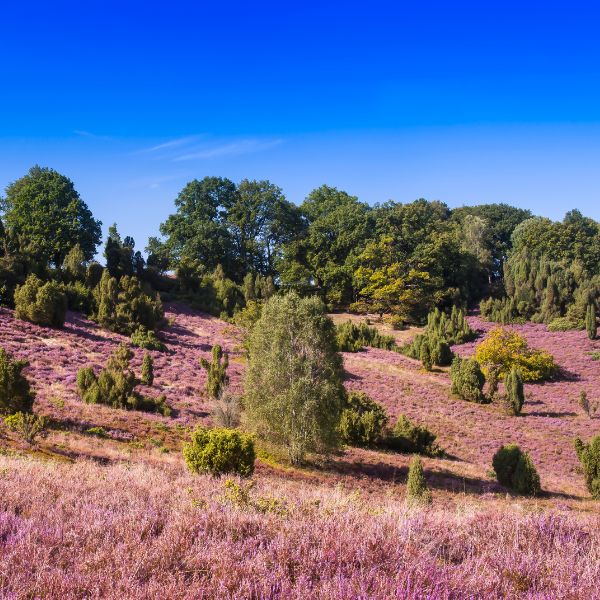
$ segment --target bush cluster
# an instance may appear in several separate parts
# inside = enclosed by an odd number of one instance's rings
[[[398,419],[394,427],[388,436],[385,444],[391,449],[398,452],[407,453],[420,454],[432,457],[439,457],[444,456],[444,452],[435,442],[436,436],[423,426],[413,424],[406,416],[401,414]]]
[[[84,402],[94,404],[105,404],[114,408],[158,412],[168,417],[171,411],[164,396],[155,399],[143,396],[135,391],[137,380],[134,374],[130,369],[130,361],[133,355],[128,347],[123,344],[110,357],[105,368],[97,375],[91,367],[86,367],[79,370],[77,376],[77,384],[80,397]]]
[[[229,473],[234,473],[246,477],[252,475],[254,470],[255,454],[254,444],[252,436],[233,429],[218,428],[210,429],[199,426],[192,434],[192,441],[184,445],[183,452],[187,466],[193,473],[208,473],[214,476]]]
[[[384,408],[370,398],[366,393],[352,391],[347,394],[344,408],[341,413],[340,424],[340,434],[344,443],[354,446],[375,446],[383,440],[388,421],[388,417]]]
[[[66,317],[67,303],[67,298],[62,286],[58,283],[53,281],[44,282],[35,275],[31,273],[23,285],[17,286],[14,296],[16,317],[39,325],[59,328],[63,326]]]
[[[496,322],[504,325],[514,323],[524,322],[516,306],[515,300],[511,298],[505,297],[500,299],[494,298],[489,298],[480,302],[480,313],[483,319],[487,321]]]
[[[457,356],[453,360],[450,371],[452,393],[465,400],[478,403],[486,403],[488,400],[483,393],[483,387],[485,383],[485,378],[478,362],[474,358],[467,359],[463,359]]]
[[[395,340],[393,336],[382,335],[376,328],[370,326],[366,323],[362,322],[358,325],[349,320],[336,326],[336,339],[338,351],[343,352],[357,352],[366,346],[388,350],[392,350],[395,346]]]
[[[531,459],[528,454],[524,452],[515,444],[510,444],[501,447],[494,455],[492,465],[499,483],[504,486],[509,488],[519,494],[536,496],[541,492],[540,481],[539,476]]]

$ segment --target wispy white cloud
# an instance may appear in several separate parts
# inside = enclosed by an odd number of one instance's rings
[[[79,136],[83,137],[105,141],[109,141],[113,139],[111,136],[94,134],[94,133],[84,130],[74,130],[73,133]]]
[[[195,149],[173,158],[173,162],[207,159],[228,156],[236,156],[264,151],[279,145],[284,141],[280,139],[266,140],[256,139],[244,139],[209,147],[204,147]]]
[[[137,152],[144,153],[151,153],[178,148],[188,145],[197,141],[202,137],[199,135],[192,135],[173,139],[150,147],[141,149]]]

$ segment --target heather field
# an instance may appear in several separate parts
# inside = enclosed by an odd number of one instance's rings
[[[31,363],[26,372],[37,392],[35,411],[51,417],[51,433],[32,450],[3,429],[0,486],[1,597],[235,598],[598,598],[597,583],[600,572],[600,512],[586,492],[573,447],[573,437],[598,434],[600,420],[586,417],[576,403],[582,389],[592,402],[600,400],[599,364],[588,355],[600,347],[582,332],[551,333],[542,325],[516,326],[532,346],[550,351],[561,368],[560,377],[543,384],[527,385],[523,416],[510,418],[493,405],[476,405],[451,397],[448,371],[423,372],[419,363],[398,353],[374,349],[344,354],[347,388],[365,391],[385,406],[393,420],[401,413],[434,431],[448,458],[423,460],[434,503],[428,509],[408,508],[404,501],[408,455],[348,448],[328,461],[300,469],[284,464],[265,449],[260,450],[253,488],[226,488],[224,478],[194,477],[185,471],[180,448],[195,423],[210,422],[209,405],[203,391],[205,373],[197,363],[218,342],[230,353],[232,385],[239,388],[245,367],[239,331],[233,326],[175,303],[166,307],[168,325],[160,335],[168,352],[154,352],[155,384],[143,392],[152,397],[164,393],[174,413],[168,417],[81,403],[76,392],[76,371],[83,366],[101,367],[124,337],[100,329],[76,313],[70,313],[63,330],[47,329],[14,319],[12,311],[0,308],[0,346]],[[514,441],[530,453],[540,474],[544,495],[533,500],[507,495],[490,474],[492,456],[501,444]],[[470,316],[470,326],[484,332],[490,325]],[[109,436],[102,439],[87,432],[91,427],[103,427]],[[454,349],[463,356],[473,352],[474,342]],[[139,373],[143,351],[135,349],[134,369]]]

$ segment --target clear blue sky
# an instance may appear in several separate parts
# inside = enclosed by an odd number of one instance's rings
[[[161,2],[63,1],[4,3],[0,20],[0,189],[38,162],[67,174],[106,229],[114,221],[142,247],[170,212],[179,189],[193,177],[266,178],[281,186],[289,199],[299,203],[311,189],[323,183],[340,187],[368,202],[438,199],[454,205],[505,201],[557,219],[574,206],[600,221],[600,9],[592,2],[378,2]]]

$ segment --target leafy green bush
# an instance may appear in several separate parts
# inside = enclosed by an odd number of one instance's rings
[[[444,451],[435,443],[436,436],[423,426],[413,424],[406,416],[401,414],[386,441],[386,445],[391,449],[398,452],[407,453],[420,454],[432,457],[439,457],[444,455]]]
[[[429,504],[431,501],[431,494],[428,488],[425,478],[422,463],[420,457],[415,454],[411,460],[409,467],[407,486],[407,499],[410,503],[417,504]]]
[[[456,356],[451,365],[450,374],[452,384],[451,391],[463,399],[469,401],[479,403],[486,403],[487,401],[482,391],[485,382],[485,378],[478,363],[475,359],[462,359]]]
[[[492,464],[498,480],[500,484],[511,489],[517,493],[524,495],[538,495],[541,490],[539,476],[528,454],[523,452],[516,444],[510,444],[501,447],[494,455]]]
[[[153,330],[149,330],[145,326],[141,325],[131,334],[131,343],[135,346],[148,350],[166,351],[167,347],[164,343],[160,341]]]
[[[23,285],[17,286],[14,296],[16,317],[39,325],[53,327],[62,327],[65,321],[67,306],[67,299],[61,285],[53,281],[44,282],[35,275],[31,273]]]
[[[524,320],[521,315],[514,300],[505,297],[501,299],[489,298],[480,302],[480,312],[483,319],[487,321],[496,322],[504,325],[514,323],[523,322]]]
[[[29,444],[34,444],[36,438],[40,435],[44,435],[47,424],[47,419],[43,416],[38,416],[32,413],[17,412],[11,415],[4,417],[4,421],[7,427],[12,431],[18,434],[25,441]]]
[[[382,335],[376,328],[370,326],[365,323],[356,324],[350,320],[336,326],[336,339],[338,351],[343,352],[357,352],[366,346],[388,350],[392,350],[395,345],[395,339],[391,336]]]
[[[433,363],[431,356],[429,341],[428,339],[424,339],[420,345],[420,354],[419,358],[423,367],[426,371],[430,371],[432,369]]]
[[[600,434],[589,442],[585,444],[579,437],[575,441],[575,450],[583,468],[587,488],[594,499],[600,499]]]
[[[393,329],[398,331],[406,329],[406,322],[404,318],[400,315],[392,315],[389,320],[389,323]]]
[[[94,307],[94,299],[92,289],[88,287],[81,281],[75,281],[66,284],[63,288],[65,292],[69,309],[86,314],[92,314]]]
[[[192,434],[192,441],[184,445],[183,452],[187,466],[193,473],[209,473],[215,476],[227,473],[235,473],[246,477],[252,475],[254,468],[255,454],[253,437],[235,430],[220,428],[210,429],[199,426]]]
[[[384,408],[370,398],[366,393],[352,391],[348,393],[344,408],[341,413],[340,424],[340,433],[344,443],[354,446],[374,446],[383,439],[385,428],[388,422],[388,417]]]
[[[28,381],[22,373],[23,369],[28,366],[28,362],[24,360],[14,360],[11,355],[2,348],[0,348],[0,414],[9,415],[18,412],[30,412],[33,405],[35,394],[31,389]]]

